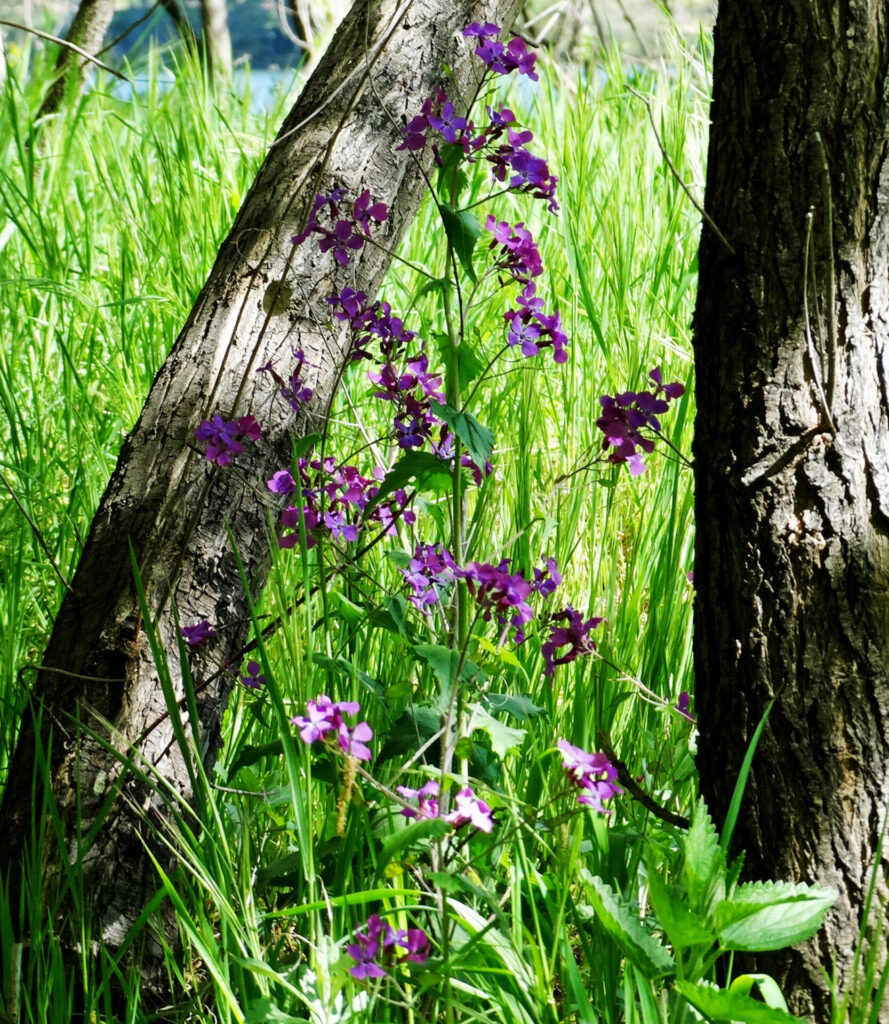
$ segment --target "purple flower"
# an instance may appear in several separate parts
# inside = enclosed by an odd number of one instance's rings
[[[265,683],[265,678],[260,671],[261,667],[256,661],[250,661],[247,665],[247,674],[241,676],[241,681],[248,689],[257,690]]]
[[[320,739],[325,741],[332,740],[346,755],[362,760],[370,760],[372,755],[365,743],[372,739],[374,733],[367,722],[361,722],[352,727],[348,726],[343,719],[343,715],[357,716],[361,706],[356,702],[334,702],[326,695],[322,694],[316,701],[310,700],[307,704],[307,714],[303,716],[294,716],[290,721],[300,729],[300,738],[306,743],[310,745]]]
[[[454,799],[454,809],[443,818],[457,829],[465,824],[471,824],[475,829],[487,833],[492,831],[494,824],[491,807],[484,801],[476,797],[471,788],[467,787],[457,792]]]
[[[272,493],[281,494],[288,494],[293,492],[296,488],[296,484],[292,475],[289,470],[278,470],[267,483],[267,487]]]
[[[211,420],[204,420],[194,431],[196,440],[207,443],[204,453],[209,462],[213,462],[222,467],[228,465],[233,457],[243,451],[242,439],[257,441],[261,435],[261,427],[251,414],[231,421],[225,421],[219,414],[215,414]]]
[[[500,32],[500,27],[493,23],[488,22],[482,25],[478,22],[472,22],[463,29],[462,33],[463,37],[476,38],[481,41],[487,38],[496,37]]]
[[[371,203],[369,189],[362,193],[349,209],[343,204],[347,193],[342,188],[326,196],[317,194],[305,230],[292,238],[292,243],[296,246],[301,245],[313,233],[320,234],[319,251],[324,252],[332,251],[337,262],[344,266],[348,265],[351,252],[362,248],[372,228],[388,218],[388,210],[384,202]],[[323,210],[327,224],[320,223],[319,216]]]
[[[346,953],[356,962],[349,972],[358,980],[377,979],[387,977],[387,968],[392,965],[409,962],[424,963],[429,957],[429,938],[423,929],[395,930],[374,913],[368,920],[363,930],[357,929],[354,934],[355,941],[347,947]]]
[[[556,666],[573,662],[578,656],[590,654],[596,650],[596,644],[589,636],[590,632],[601,624],[604,619],[596,617],[584,621],[581,615],[569,605],[560,612],[553,615],[550,621],[554,623],[558,621],[567,621],[568,625],[564,627],[553,627],[548,641],[543,644],[541,650],[545,663],[544,677],[553,675]],[[567,651],[558,656],[554,654],[561,647],[568,647]]]
[[[439,788],[438,781],[431,780],[417,790],[402,786],[396,787],[396,792],[406,800],[417,800],[417,808],[404,807],[401,811],[402,815],[408,818],[418,818],[422,819],[438,817],[440,813],[439,800],[438,801]]]
[[[696,717],[690,711],[690,702],[691,700],[689,692],[683,691],[680,694],[675,705],[676,710],[679,714],[690,722],[696,724]]]
[[[611,812],[603,806],[603,801],[623,793],[623,789],[615,784],[618,773],[604,753],[599,752],[591,754],[561,739],[557,745],[563,756],[562,764],[572,785],[582,790],[577,802],[590,806],[600,813],[607,814]]]
[[[684,386],[678,383],[663,385],[659,368],[655,368],[649,375],[655,386],[655,392],[626,392],[613,396],[605,395],[600,398],[602,413],[595,425],[604,433],[603,449],[612,448],[607,460],[613,464],[627,463],[632,476],[644,473],[645,466],[640,452],[649,453],[654,450],[654,441],[640,432],[644,429],[660,434],[661,427],[658,416],[668,410],[670,401],[684,394]]]
[[[180,627],[180,634],[190,648],[197,650],[205,648],[216,635],[215,631],[208,620],[203,620],[193,625]]]

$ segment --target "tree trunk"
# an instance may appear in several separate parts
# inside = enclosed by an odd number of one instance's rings
[[[255,592],[267,573],[269,545],[266,479],[291,460],[292,436],[325,417],[348,345],[339,322],[331,323],[325,296],[347,285],[374,295],[389,262],[388,253],[368,244],[344,269],[311,245],[293,248],[290,237],[301,229],[315,194],[343,186],[355,197],[365,188],[391,208],[379,240],[395,248],[420,201],[424,185],[420,165],[407,151],[395,151],[402,125],[441,81],[443,63],[452,69],[447,90],[455,97],[471,95],[477,82],[471,47],[459,32],[469,20],[511,22],[517,0],[358,0],[280,131],[220,252],[207,283],[154,384],[138,422],[124,443],[116,468],[96,514],[70,591],[63,600],[33,693],[34,715],[25,717],[0,811],[0,825],[8,841],[0,845],[0,870],[12,873],[14,908],[24,846],[31,833],[34,742],[48,748],[52,721],[52,789],[68,834],[68,857],[83,856],[84,889],[94,905],[104,942],[117,947],[159,884],[138,836],[145,815],[130,808],[149,797],[113,756],[73,719],[103,733],[121,755],[149,762],[177,792],[190,796],[187,769],[173,735],[134,588],[129,546],[139,564],[148,606],[166,654],[177,697],[183,693],[174,605],[182,625],[209,619],[219,635],[209,648],[190,657],[197,695],[201,757],[211,767],[232,677],[222,666],[239,660],[247,634],[248,608],[226,529],[228,525]],[[212,465],[193,447],[195,426],[218,411],[226,420],[253,413],[263,426],[263,437],[224,469]],[[314,394],[305,416],[295,420],[267,375],[254,372],[270,359],[286,368],[293,348],[304,349]],[[269,318],[262,300],[283,281],[291,297],[284,312]],[[105,823],[89,850],[78,850],[95,819],[107,812]],[[101,808],[113,786],[139,799],[117,800],[111,814]],[[162,800],[153,796],[150,809],[163,814]]]
[[[214,73],[230,78],[232,73],[232,46],[228,26],[226,0],[201,0],[202,43],[208,66]]]
[[[829,1021],[829,996],[822,969],[848,984],[863,903],[889,801],[889,285],[889,10],[883,0],[788,0],[782,3],[721,0],[718,11],[706,209],[734,252],[706,224],[702,231],[695,339],[698,415],[695,440],[697,509],[695,653],[702,789],[717,818],[724,817],[746,746],[770,699],[778,696],[753,766],[735,842],[747,852],[745,875],[833,884],[842,894],[821,933],[811,943],[757,962],[786,986],[792,1010]]]
[[[100,50],[114,14],[114,0],[82,0],[66,38],[86,52],[95,56]],[[69,81],[75,80],[79,83],[89,62],[64,46],[59,53],[56,65],[56,76],[42,104],[38,118],[56,112],[64,96]]]

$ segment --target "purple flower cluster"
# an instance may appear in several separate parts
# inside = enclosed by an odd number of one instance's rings
[[[528,281],[517,299],[517,309],[507,311],[504,315],[504,319],[509,326],[507,340],[510,346],[520,346],[522,354],[527,357],[537,355],[541,349],[552,347],[554,361],[559,364],[566,362],[568,357],[566,348],[567,338],[561,327],[560,315],[558,311],[553,314],[544,314],[543,309],[543,300],[536,296],[536,284]]]
[[[373,479],[363,478],[355,466],[337,466],[332,458],[309,460],[301,457],[297,462],[298,482],[288,469],[278,470],[266,484],[271,493],[287,496],[298,492],[303,506],[289,505],[281,512],[280,521],[287,532],[278,538],[279,548],[292,548],[298,543],[300,516],[304,520],[307,548],[316,545],[318,535],[325,530],[334,541],[355,542],[361,528],[369,522],[381,525],[387,534],[395,534],[395,521],[399,515],[408,526],[415,522],[415,514],[406,508],[407,494],[402,488],[395,491],[391,500],[376,505],[369,515],[364,516],[364,509],[377,492],[385,472],[380,466],[375,469]]]
[[[492,174],[496,180],[505,183],[510,191],[529,194],[536,198],[547,201],[549,211],[557,214],[559,207],[555,199],[558,177],[551,172],[545,159],[537,156],[527,149],[527,144],[534,139],[531,130],[507,127],[507,139],[484,157],[492,164]]]
[[[536,55],[528,53],[525,41],[519,37],[514,37],[505,45],[497,39],[500,33],[500,27],[493,23],[485,23],[473,22],[465,27],[462,33],[464,37],[478,40],[478,46],[474,52],[487,66],[493,72],[499,74],[508,74],[515,70],[536,82],[538,77],[534,70]]]
[[[305,229],[291,239],[294,246],[300,245],[313,233],[320,234],[319,250],[324,253],[333,250],[335,260],[345,267],[349,263],[350,253],[362,249],[373,227],[382,223],[388,218],[388,207],[382,202],[372,203],[369,190],[365,190],[352,204],[346,202],[346,189],[336,189],[328,195],[316,195]],[[322,210],[328,224],[318,222]]]
[[[458,828],[465,824],[469,824],[479,831],[490,833],[494,825],[493,812],[488,804],[476,796],[470,787],[464,787],[455,794],[453,810],[443,816],[443,820]],[[439,786],[435,780],[431,780],[417,790],[401,786],[395,790],[406,800],[417,800],[417,808],[404,807],[400,813],[408,818],[429,819],[440,817]]]
[[[257,441],[261,436],[261,428],[253,416],[249,415],[230,421],[225,421],[219,414],[215,414],[211,420],[204,420],[194,431],[196,439],[200,442],[206,442],[205,457],[211,462],[223,467],[228,465],[234,457],[243,451],[242,439]]]
[[[199,650],[205,648],[217,634],[208,620],[203,620],[193,625],[180,627],[180,634],[191,649]]]
[[[539,276],[543,270],[542,259],[531,234],[521,222],[513,226],[505,221],[498,222],[493,215],[489,215],[485,224],[486,230],[493,233],[494,239],[490,244],[491,250],[500,245],[500,251],[495,266],[507,271],[520,283],[529,283],[533,277]]]
[[[294,411],[300,411],[301,407],[312,398],[313,392],[302,380],[303,369],[307,364],[303,349],[290,349],[297,364],[286,381],[275,369],[270,359],[264,366],[258,368],[257,372],[267,372],[272,377],[282,396]]]
[[[343,715],[357,715],[360,710],[359,702],[333,702],[327,695],[321,695],[317,701],[308,700],[306,716],[293,716],[291,723],[300,729],[300,738],[309,745],[320,739],[326,741],[334,741],[345,754],[368,762],[372,755],[366,744],[373,736],[373,732],[366,720],[350,727],[344,722]]]
[[[591,754],[561,739],[557,745],[563,756],[562,764],[572,785],[584,791],[578,798],[579,803],[590,806],[599,813],[608,814],[611,812],[602,805],[604,801],[624,792],[614,781],[618,776],[617,769],[602,752]]]
[[[527,600],[535,593],[547,599],[562,580],[555,559],[548,559],[544,569],[534,569],[534,581],[529,581],[521,572],[509,573],[509,559],[502,560],[497,566],[489,563],[471,562],[462,568],[456,564],[450,552],[440,545],[418,545],[407,569],[400,570],[413,591],[408,599],[417,609],[428,614],[432,606],[439,602],[441,591],[458,579],[465,580],[469,591],[481,609],[481,618],[487,622],[496,616],[496,620],[503,629],[511,627],[515,629],[514,642],[521,643],[525,640],[524,625],[533,618],[533,612]]]
[[[588,634],[602,623],[602,618],[594,617],[584,621],[582,615],[570,606],[551,616],[551,622],[566,621],[567,626],[553,626],[549,640],[543,644],[541,649],[545,664],[544,677],[553,675],[555,666],[570,663],[580,656],[589,654],[596,650],[596,644]],[[555,651],[566,646],[567,651],[557,656]]]
[[[387,969],[394,963],[424,963],[429,957],[429,938],[423,929],[395,930],[375,914],[370,917],[362,930],[358,929],[354,934],[355,942],[347,946],[347,953],[355,962],[349,973],[358,980],[378,979],[387,977]]]
[[[487,109],[489,122],[483,129],[477,130],[473,122],[459,115],[445,92],[437,86],[435,94],[424,102],[420,112],[402,128],[403,139],[398,149],[418,152],[431,140],[436,162],[441,165],[440,144],[459,146],[468,160],[472,161],[477,153],[485,151],[485,159],[491,163],[493,177],[512,191],[527,193],[547,201],[551,213],[559,211],[555,196],[558,179],[549,169],[546,161],[530,152],[526,145],[534,139],[530,131],[513,127],[516,118],[509,108]],[[497,74],[507,74],[515,71],[537,81],[534,69],[536,57],[528,51],[523,39],[516,37],[505,44],[498,39],[499,27],[491,23],[481,24],[475,22],[464,28],[463,35],[477,40],[476,54],[491,71]],[[506,140],[500,141],[505,132]]]
[[[663,385],[660,368],[654,368],[649,375],[655,390],[637,393],[627,392],[612,397],[607,395],[600,398],[602,413],[595,425],[604,433],[603,449],[612,448],[608,461],[615,464],[627,462],[631,475],[636,476],[644,472],[645,466],[640,452],[650,453],[654,448],[654,441],[639,432],[646,428],[660,434],[661,426],[657,416],[668,411],[670,401],[680,397],[686,392],[684,386],[677,382]]]

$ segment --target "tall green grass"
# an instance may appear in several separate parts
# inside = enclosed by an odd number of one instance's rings
[[[497,691],[524,694],[542,713],[522,723],[528,735],[494,783],[502,841],[480,851],[468,875],[448,882],[452,913],[460,922],[450,950],[448,1012],[470,1021],[656,1020],[617,947],[592,916],[585,879],[596,873],[623,892],[639,893],[643,842],[654,843],[668,872],[677,855],[670,830],[628,798],[618,801],[612,820],[562,816],[564,781],[553,747],[557,737],[594,750],[600,729],[645,788],[674,809],[688,810],[694,795],[689,725],[668,707],[691,683],[692,480],[690,470],[674,458],[652,455],[646,475],[631,480],[624,467],[585,469],[600,449],[595,423],[599,395],[643,388],[650,368],[692,385],[689,327],[694,293],[697,216],[668,170],[635,89],[649,96],[672,160],[685,180],[699,184],[706,122],[706,75],[688,54],[662,74],[628,72],[613,53],[602,71],[551,68],[538,90],[508,97],[560,174],[559,217],[504,202],[497,215],[527,222],[542,245],[548,299],[560,308],[571,344],[568,364],[510,359],[477,399],[475,414],[496,433],[496,477],[470,511],[470,557],[530,568],[543,555],[558,558],[568,602],[606,620],[596,633],[602,659],[580,659],[545,681],[539,656],[524,647],[498,665]],[[15,496],[0,505],[0,784],[11,751],[26,685],[45,639],[120,445],[190,308],[284,109],[258,115],[234,95],[213,93],[187,68],[165,94],[153,66],[145,96],[117,100],[103,80],[50,123],[33,124],[48,58],[27,52],[11,62],[0,125],[0,374],[0,470]],[[214,777],[196,777],[199,813],[174,804],[176,828],[164,836],[180,860],[176,878],[159,871],[159,890],[174,902],[185,949],[168,967],[185,994],[169,1020],[389,1020],[391,1011],[349,979],[342,959],[344,939],[380,906],[401,924],[435,908],[435,897],[417,887],[409,860],[381,860],[379,839],[392,827],[392,812],[349,813],[343,836],[336,836],[336,786],[290,737],[289,716],[322,691],[362,701],[374,726],[383,718],[383,701],[406,703],[411,688],[431,685],[405,659],[397,636],[366,625],[354,611],[366,578],[329,579],[260,649],[268,691],[260,698],[239,692],[226,718],[223,752]],[[68,1019],[71,986],[54,931],[53,909],[29,905],[32,945],[19,984],[22,1022]],[[88,1005],[97,1020],[113,1020],[110,990],[128,992],[127,1020],[144,1020],[134,951],[100,951],[80,964]],[[378,433],[358,369],[349,375],[332,416],[331,444],[356,449],[355,419],[371,437]],[[308,567],[295,551],[272,553],[273,570],[256,615],[282,615],[303,588]],[[404,243],[403,256],[420,265],[440,266],[444,253],[435,209],[426,203]],[[392,1019],[432,1020],[445,1011],[442,992],[427,978]],[[689,393],[664,425],[672,445],[689,455],[693,410]],[[383,289],[394,309],[407,309],[418,281],[397,263]],[[5,978],[16,960],[10,937],[21,908],[4,907],[0,928]],[[407,325],[428,334],[442,328],[432,300],[414,306]],[[364,566],[371,577],[394,589],[399,579],[382,556]],[[387,784],[406,757],[386,761],[377,773]],[[260,758],[255,749],[277,742],[281,748]],[[33,886],[40,872],[37,858],[27,874]]]

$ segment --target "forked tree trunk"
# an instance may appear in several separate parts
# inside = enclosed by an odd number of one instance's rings
[[[114,0],[82,0],[67,35],[67,40],[93,56],[99,53],[114,14]],[[56,65],[56,77],[43,102],[38,117],[56,112],[64,96],[69,83],[73,80],[80,84],[89,62],[67,47],[62,47]]]
[[[129,551],[132,546],[178,696],[183,692],[173,605],[183,625],[209,619],[219,635],[207,652],[193,656],[202,758],[211,766],[233,676],[218,670],[244,648],[248,614],[226,523],[255,590],[261,588],[268,566],[268,499],[264,481],[291,460],[292,437],[325,415],[348,341],[336,320],[332,325],[325,297],[347,285],[374,294],[390,259],[382,249],[367,245],[344,270],[310,244],[294,249],[291,243],[316,193],[344,186],[355,197],[365,188],[390,207],[390,217],[378,235],[385,246],[395,247],[416,210],[424,188],[419,164],[405,151],[396,151],[404,116],[411,117],[442,80],[443,63],[453,69],[446,88],[455,97],[472,95],[478,71],[461,29],[470,20],[511,22],[517,0],[358,0],[279,133],[222,248],[206,285],[155,382],[99,506],[70,591],[59,612],[33,695],[44,729],[35,741],[35,717],[25,719],[0,811],[0,869],[12,874],[14,902],[23,844],[31,833],[34,742],[47,746],[52,722],[52,784],[74,857],[113,786],[146,800],[116,759],[74,723],[73,715],[100,733],[105,719],[113,725],[105,734],[120,753],[147,760],[177,791],[189,797],[188,774],[172,732],[136,597]],[[101,936],[112,948],[119,944],[159,883],[138,837],[142,815],[131,810],[134,800],[118,800],[83,861],[85,890],[96,908]],[[263,436],[224,470],[213,466],[193,448],[195,426],[218,411],[227,419],[253,413],[263,426]],[[271,359],[285,372],[295,349],[304,349],[314,392],[306,417],[295,420],[267,375],[254,372]],[[282,280],[292,295],[283,314],[267,317],[262,300]]]
[[[780,3],[721,0],[718,11],[706,209],[734,250],[733,255],[705,225],[700,248],[700,281],[695,327],[698,417],[696,431],[697,528],[695,649],[702,789],[718,817],[724,816],[747,744],[771,697],[776,699],[745,798],[736,846],[747,851],[746,876],[823,882],[842,892],[822,931],[809,945],[758,961],[787,987],[792,1008],[821,1022],[831,1019],[824,969],[848,985],[863,903],[889,801],[889,183],[889,9],[883,0],[786,0]]]

